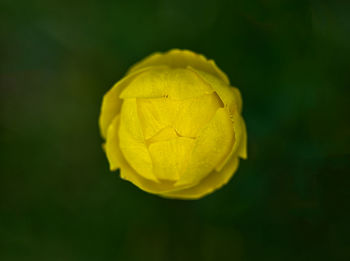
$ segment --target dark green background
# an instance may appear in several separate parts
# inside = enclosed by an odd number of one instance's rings
[[[211,0],[143,1],[97,1],[1,0],[0,11],[1,40],[0,59],[1,70],[0,121],[0,260],[253,260],[350,260],[349,226],[350,152],[349,94],[350,82],[350,1],[298,1],[258,0],[220,1]],[[239,170],[229,184],[217,192],[198,201],[167,200],[145,193],[108,170],[108,164],[102,149],[97,123],[102,96],[125,73],[129,66],[154,51],[165,51],[174,47],[190,49],[214,59],[242,92],[249,140],[249,159],[241,162]]]

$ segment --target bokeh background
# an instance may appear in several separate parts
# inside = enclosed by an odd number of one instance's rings
[[[350,124],[349,120],[350,56],[350,1],[282,0],[202,0],[94,1],[0,0],[0,64],[1,68],[0,121],[0,260],[192,260],[350,260],[350,209]],[[249,140],[249,159],[241,162],[239,170],[229,184],[215,193],[197,201],[166,200],[143,192],[108,170],[108,163],[103,152],[97,123],[102,96],[125,73],[129,66],[154,51],[165,51],[174,47],[190,49],[214,59],[242,92]]]

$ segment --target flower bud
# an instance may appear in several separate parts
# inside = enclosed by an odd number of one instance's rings
[[[244,122],[241,116],[242,102],[239,90],[231,86],[227,77],[216,65],[213,61],[190,51],[174,49],[166,53],[156,53],[146,58],[132,67],[123,79],[116,83],[105,95],[103,99],[99,122],[101,133],[105,141],[104,146],[111,170],[119,169],[122,178],[131,182],[143,190],[151,193],[170,198],[191,199],[197,199],[219,188],[228,182],[235,172],[239,163],[239,158],[246,158],[247,135]]]

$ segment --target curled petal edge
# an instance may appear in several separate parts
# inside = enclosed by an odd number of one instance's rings
[[[214,75],[222,80],[227,84],[229,84],[229,80],[227,76],[216,64],[213,60],[208,59],[203,55],[195,53],[189,50],[173,49],[164,53],[157,52],[150,55],[134,65],[129,69],[128,74],[137,71],[142,68],[146,68],[151,66],[166,65],[171,67],[184,68],[190,66],[197,69]]]

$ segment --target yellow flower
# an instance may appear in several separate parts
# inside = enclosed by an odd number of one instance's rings
[[[111,170],[120,169],[121,177],[131,182],[143,190],[151,193],[170,198],[195,199],[202,197],[226,184],[236,171],[239,163],[239,157],[244,159],[248,156],[246,150],[247,136],[244,122],[241,116],[242,104],[241,96],[238,89],[230,86],[228,77],[216,66],[215,62],[191,51],[175,49],[165,53],[155,53],[133,66],[122,80],[116,83],[104,96],[99,121],[101,133],[106,142],[104,146]]]

